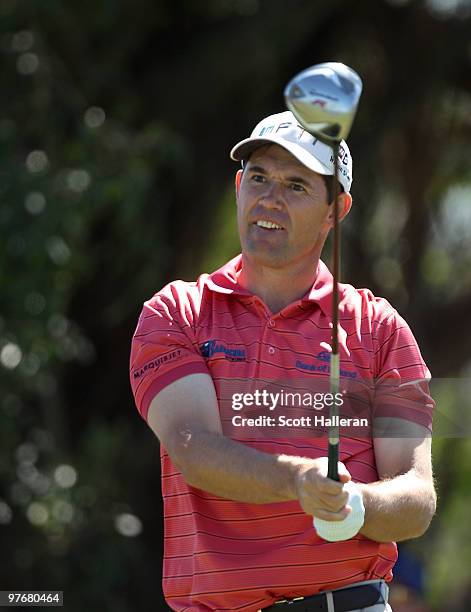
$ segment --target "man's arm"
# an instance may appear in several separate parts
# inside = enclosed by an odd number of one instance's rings
[[[360,532],[370,539],[382,542],[399,541],[421,536],[427,529],[435,512],[436,506],[436,495],[433,481],[431,457],[431,441],[430,432],[422,426],[397,419],[378,419],[377,427],[394,425],[395,434],[399,434],[400,427],[404,427],[403,437],[375,437],[374,447],[377,470],[380,479],[378,482],[359,485],[363,495],[365,510],[365,522]]]
[[[211,376],[204,374],[193,374],[178,380],[161,390],[151,402],[148,415],[148,423],[169,454],[173,462],[190,485],[228,499],[255,504],[279,502],[297,499],[306,512],[327,520],[342,520],[351,511],[345,507],[349,495],[343,491],[343,484],[327,478],[327,458],[316,459],[264,453],[223,436],[215,391]],[[351,479],[342,463],[338,465],[343,483]]]

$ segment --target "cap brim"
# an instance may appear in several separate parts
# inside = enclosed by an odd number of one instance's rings
[[[286,140],[275,136],[260,138],[248,138],[241,141],[233,147],[230,153],[230,157],[236,161],[246,160],[255,149],[267,144],[277,144],[289,152],[295,157],[304,165],[309,169],[323,175],[330,176],[334,173],[320,162],[320,161],[298,144]]]

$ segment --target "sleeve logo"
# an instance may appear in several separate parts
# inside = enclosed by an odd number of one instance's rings
[[[182,349],[178,349],[164,355],[147,363],[139,369],[134,370],[133,375],[134,379],[138,379],[144,375],[148,372],[153,370],[157,370],[162,364],[170,362],[180,358],[182,355]]]

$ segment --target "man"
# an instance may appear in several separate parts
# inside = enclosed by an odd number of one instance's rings
[[[396,392],[374,409],[377,423],[407,422],[407,434],[400,437],[346,437],[341,441],[340,483],[327,478],[327,441],[325,436],[228,436],[222,424],[221,407],[226,381],[275,380],[289,376],[328,381],[328,367],[324,364],[330,348],[332,276],[319,257],[333,223],[330,190],[334,168],[330,149],[300,128],[290,111],[264,118],[248,138],[234,147],[231,157],[244,162],[236,177],[237,214],[242,253],[220,269],[193,282],[176,281],[166,286],[145,304],[132,342],[131,381],[138,410],[161,441],[162,481],[165,520],[164,593],[169,607],[181,611],[236,610],[246,612],[281,610],[389,610],[386,585],[397,556],[395,541],[421,536],[436,511],[430,452],[431,405],[426,383],[429,374],[408,325],[386,301],[345,284],[340,285],[340,345],[341,371],[357,378],[393,381]],[[325,542],[313,527],[313,516],[327,521],[342,521],[351,513],[345,484],[352,479],[359,484],[365,508],[364,524],[357,536],[342,542]],[[341,193],[339,202],[340,220],[348,214],[351,206],[351,158],[346,143],[342,141],[339,155]]]

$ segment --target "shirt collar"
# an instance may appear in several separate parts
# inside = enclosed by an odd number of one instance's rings
[[[216,292],[224,294],[232,294],[241,296],[252,297],[251,293],[239,285],[237,275],[242,266],[242,256],[239,254],[217,270],[209,275],[206,280],[206,284],[209,289]],[[331,273],[323,261],[319,260],[316,278],[311,288],[301,300],[305,302],[317,303],[326,315],[331,316],[332,306],[332,300],[333,278]],[[339,284],[339,300],[341,301],[347,291],[348,285]]]
[[[315,302],[319,304],[324,311],[325,309],[326,301],[331,301],[333,288],[333,278],[331,273],[323,261],[319,260],[316,278],[310,290],[303,299],[305,301]]]
[[[239,254],[228,262],[223,266],[208,276],[206,282],[208,288],[218,293],[251,296],[250,292],[249,292],[238,283],[237,276],[242,266],[242,256]]]

